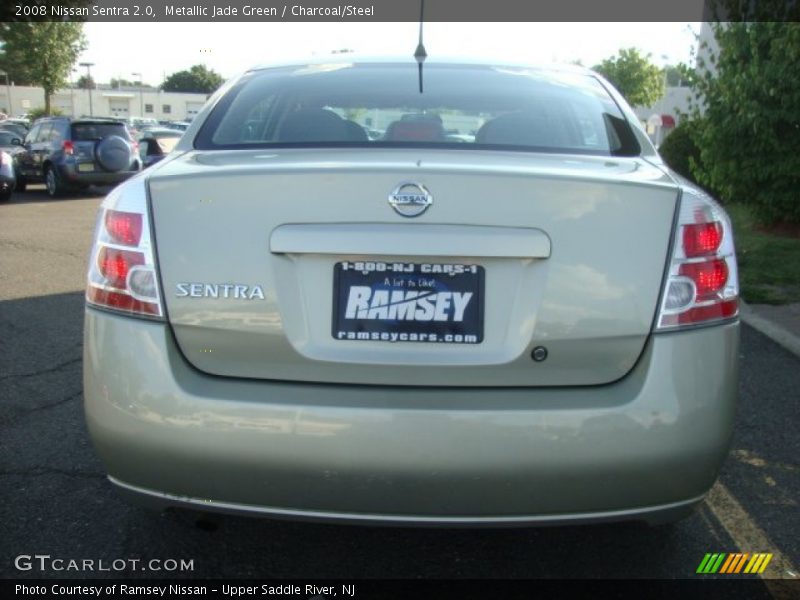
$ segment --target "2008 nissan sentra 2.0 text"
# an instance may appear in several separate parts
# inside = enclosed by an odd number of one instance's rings
[[[361,59],[347,54],[309,63],[258,67],[227,83],[211,98],[169,157],[114,189],[101,204],[88,271],[84,356],[85,412],[91,436],[113,483],[130,498],[151,503],[278,517],[426,525],[523,525],[615,520],[670,521],[688,514],[711,488],[728,451],[737,393],[738,281],[730,220],[716,201],[666,167],[622,97],[599,75],[578,67],[548,67],[470,61]]]

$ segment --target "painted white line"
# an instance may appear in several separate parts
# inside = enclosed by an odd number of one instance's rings
[[[798,579],[800,573],[792,563],[770,540],[766,534],[753,520],[742,506],[723,484],[717,481],[706,498],[705,502],[716,518],[734,541],[741,552],[765,552],[774,554],[765,572],[758,575],[763,579],[772,596],[778,600],[797,598],[790,593],[796,591],[796,586],[787,586],[783,580]]]

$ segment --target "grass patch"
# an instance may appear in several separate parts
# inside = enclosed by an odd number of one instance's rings
[[[732,204],[724,206],[733,222],[741,291],[741,295],[747,303],[783,304],[800,301],[800,238],[774,234],[767,231],[759,230],[759,224],[749,208],[742,204]]]

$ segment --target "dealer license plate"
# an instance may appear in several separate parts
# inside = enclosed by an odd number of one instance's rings
[[[482,266],[470,264],[344,261],[334,264],[332,336],[337,340],[463,344],[477,344],[483,341],[484,308],[483,304],[485,271]]]

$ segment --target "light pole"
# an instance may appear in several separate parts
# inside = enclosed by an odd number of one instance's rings
[[[656,147],[659,147],[664,138],[663,131],[663,120],[665,112],[665,106],[667,98],[668,84],[667,69],[669,65],[669,58],[667,54],[662,54],[661,57],[664,62],[664,78],[663,76],[664,91],[661,99],[659,103],[659,115],[662,119],[662,123],[659,127],[657,133]]]
[[[95,65],[95,63],[83,62],[78,64],[87,69],[87,83],[89,95],[89,99],[90,115],[88,116],[93,116],[92,92],[92,88],[94,83],[91,77],[91,67]]]
[[[131,75],[139,78],[134,81],[138,81],[140,101],[140,117],[144,118],[143,104],[142,73],[132,73]]]
[[[75,93],[75,87],[76,85],[75,74],[77,70],[73,68],[70,74],[71,104],[71,108],[72,116],[76,118]]]
[[[0,75],[2,75],[5,77],[6,87],[6,93],[8,104],[7,108],[9,117],[13,117],[13,109],[11,99],[10,87],[9,82],[8,73],[4,71],[0,71]]]

